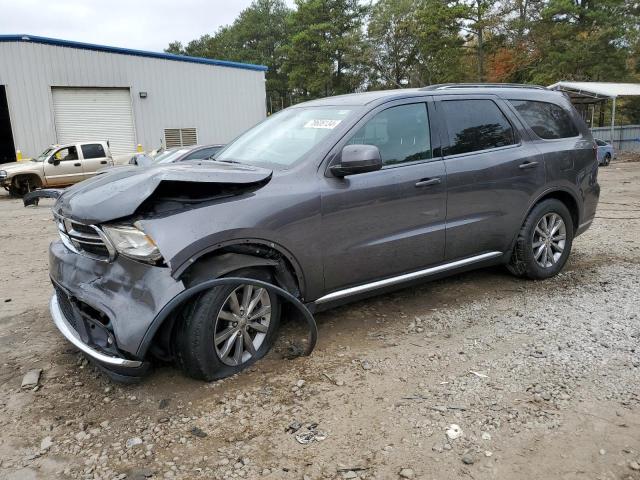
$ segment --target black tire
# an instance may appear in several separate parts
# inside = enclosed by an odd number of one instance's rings
[[[14,178],[9,189],[9,195],[20,198],[24,196],[25,194],[38,188],[41,186],[41,182],[36,177],[29,175],[23,175]]]
[[[525,277],[531,279],[544,279],[552,277],[559,273],[565,265],[570,254],[574,235],[574,229],[572,217],[566,205],[558,199],[547,199],[537,204],[528,215],[518,235],[512,256],[507,267],[511,273],[519,277]],[[566,231],[565,235],[564,248],[559,258],[550,266],[541,266],[535,258],[533,247],[535,228],[543,217],[552,213],[559,215],[564,223]]]
[[[608,153],[607,153],[604,158],[604,162],[603,164],[604,166],[608,166],[610,164],[611,160],[611,155]]]
[[[177,359],[180,366],[187,375],[200,380],[211,381],[224,378],[236,374],[250,366],[266,354],[274,343],[279,325],[281,310],[280,302],[278,296],[268,293],[271,306],[271,315],[269,326],[261,345],[253,356],[240,365],[228,365],[221,360],[214,346],[214,334],[219,313],[229,296],[236,287],[231,285],[217,287],[205,292],[197,297],[184,308],[177,331],[176,342]],[[268,270],[260,269],[242,269],[227,275],[236,277],[251,278],[272,283],[273,279]]]

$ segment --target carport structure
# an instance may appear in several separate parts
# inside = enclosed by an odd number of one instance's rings
[[[629,96],[640,96],[640,84],[636,83],[585,82],[577,82],[561,81],[549,86],[548,88],[565,92],[569,95],[573,103],[579,105],[592,105],[591,116],[591,123],[590,127],[593,127],[593,118],[595,110],[595,104],[602,103],[611,100],[611,141],[614,141],[616,102],[618,97]]]

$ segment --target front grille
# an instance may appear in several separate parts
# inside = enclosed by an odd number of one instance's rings
[[[115,256],[115,251],[99,228],[92,225],[87,225],[57,215],[55,216],[60,236],[65,246],[76,253],[84,255],[97,260],[106,261],[112,261]]]

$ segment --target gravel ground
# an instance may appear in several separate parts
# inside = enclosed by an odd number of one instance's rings
[[[23,209],[18,201],[0,195],[0,213],[3,266],[0,281],[0,478],[116,478],[413,479],[640,479],[640,163],[618,162],[601,171],[602,198],[593,228],[576,240],[569,264],[561,275],[545,282],[516,280],[500,268],[471,272],[358,303],[318,315],[320,342],[312,357],[286,360],[276,351],[247,372],[226,380],[208,384],[187,379],[170,366],[156,369],[143,383],[131,387],[114,384],[93,369],[55,330],[48,315],[47,245],[56,235],[48,208]],[[22,376],[33,368],[43,369],[38,388],[21,389]]]

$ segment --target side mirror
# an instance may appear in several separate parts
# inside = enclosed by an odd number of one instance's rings
[[[53,156],[48,159],[48,163],[53,165],[56,166],[60,164],[60,160],[59,160]]]
[[[338,177],[380,170],[382,167],[382,160],[378,147],[373,145],[348,145],[343,148],[339,164],[331,165],[330,170],[332,174]]]

